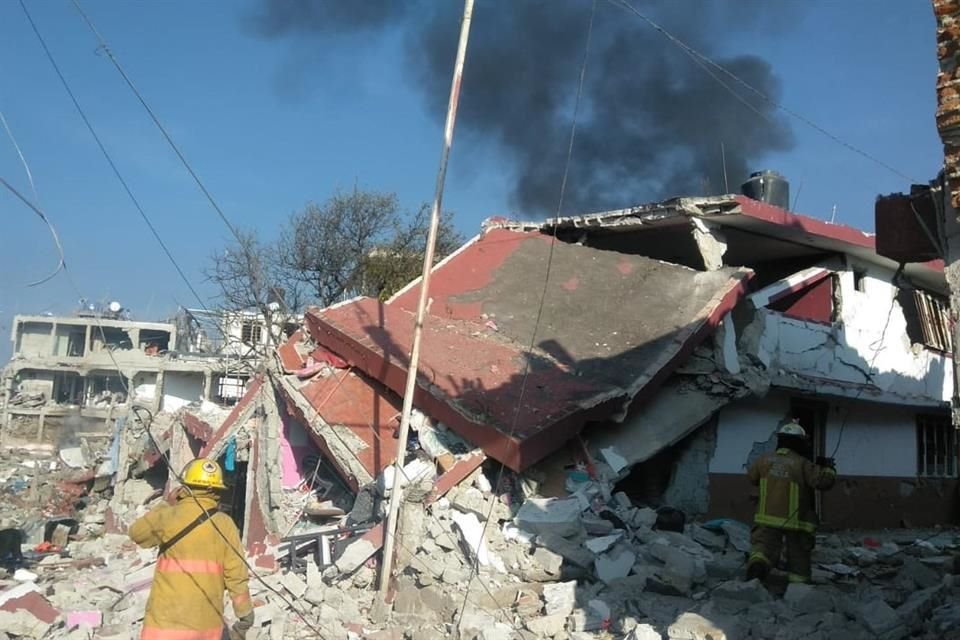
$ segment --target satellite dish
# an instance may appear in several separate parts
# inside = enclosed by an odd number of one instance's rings
[[[120,303],[116,301],[113,301],[109,303],[109,310],[114,313],[119,313],[122,309],[122,307]]]

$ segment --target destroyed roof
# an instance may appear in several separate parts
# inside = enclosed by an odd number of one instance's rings
[[[522,470],[562,446],[588,422],[622,418],[632,403],[652,392],[714,327],[745,293],[749,270],[733,268],[702,272],[653,259],[558,242],[539,232],[494,229],[475,239],[435,268],[431,282],[431,305],[425,325],[416,406],[515,470]],[[398,394],[403,390],[419,286],[416,282],[386,304],[364,297],[305,315],[313,339]],[[550,275],[542,311],[538,308],[548,265]]]
[[[717,197],[677,198],[658,203],[640,205],[623,209],[550,219],[542,223],[516,223],[503,220],[493,221],[493,226],[573,233],[580,231],[605,234],[646,232],[690,225],[696,219],[721,226],[728,237],[728,264],[744,264],[774,256],[781,257],[804,250],[846,254],[868,263],[894,270],[898,263],[876,253],[876,235],[842,224],[834,224],[808,216],[798,214],[740,195],[726,195]],[[946,284],[942,261],[935,261],[905,265],[905,274],[922,286],[937,291],[946,292]]]

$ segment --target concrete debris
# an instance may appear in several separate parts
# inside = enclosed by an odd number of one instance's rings
[[[577,535],[584,529],[581,520],[582,507],[578,499],[541,499],[533,498],[524,502],[516,516],[515,521],[520,528],[532,533],[546,533],[566,537]]]
[[[684,513],[672,531],[657,528],[658,511],[614,487],[618,477],[611,460],[593,459],[590,474],[577,467],[573,495],[562,496],[565,480],[505,473],[497,493],[483,466],[455,469],[471,448],[439,440],[444,429],[421,420],[418,433],[429,442],[424,450],[409,453],[404,468],[429,491],[405,491],[397,540],[392,602],[386,605],[375,592],[383,540],[384,493],[393,488],[387,473],[347,488],[335,474],[303,479],[279,463],[267,473],[249,470],[258,497],[244,506],[255,511],[268,531],[245,549],[269,588],[254,579],[249,582],[258,620],[251,636],[263,640],[314,636],[303,619],[331,638],[497,639],[518,638],[670,640],[868,638],[932,640],[960,636],[960,587],[951,574],[959,540],[953,531],[894,531],[866,535],[843,531],[820,537],[814,555],[814,583],[787,585],[785,573],[776,569],[766,584],[744,580],[751,527],[729,518],[704,522]],[[95,476],[109,454],[91,446],[59,453],[51,449],[0,450],[0,541],[12,541],[0,549],[0,638],[132,639],[138,636],[154,570],[155,551],[135,549],[121,532],[133,519],[159,503],[171,488],[154,453],[145,452],[135,425],[124,433],[114,476],[103,482]],[[249,436],[240,426],[225,439],[240,442],[234,455],[250,465]],[[190,455],[190,440],[182,434],[164,440],[175,455]],[[258,455],[280,458],[281,444],[262,439]],[[285,443],[296,459],[305,458],[303,440]],[[331,507],[318,516],[305,513],[312,500]],[[158,437],[176,424],[162,418],[156,424]],[[280,414],[267,413],[253,422],[280,420]],[[225,442],[213,455],[227,455]]]
[[[908,635],[908,629],[896,611],[881,599],[875,599],[862,604],[859,608],[857,614],[862,624],[877,638],[881,640],[898,640]]]
[[[625,546],[619,546],[608,553],[597,557],[595,562],[595,566],[597,577],[603,582],[608,584],[615,580],[626,577],[630,572],[636,559],[636,554],[629,548]]]
[[[727,640],[728,637],[725,632],[708,619],[696,613],[688,612],[678,617],[676,621],[670,625],[667,631],[669,640]]]
[[[576,581],[564,582],[544,585],[543,590],[543,594],[545,602],[545,610],[548,615],[560,615],[567,616],[572,612],[576,603]]]

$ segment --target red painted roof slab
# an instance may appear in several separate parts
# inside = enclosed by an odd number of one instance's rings
[[[399,423],[401,408],[401,398],[377,381],[359,371],[343,370],[334,370],[329,376],[317,376],[300,388],[300,392],[328,425],[336,427],[345,427],[365,444],[366,448],[354,452],[359,461],[372,477],[377,477],[381,471],[395,461],[398,441],[394,436]]]
[[[436,268],[431,281],[431,307],[424,329],[416,405],[512,468],[520,471],[559,447],[588,421],[604,419],[626,408],[641,391],[668,375],[743,293],[750,271],[730,268],[705,273],[643,257],[558,242],[540,233],[493,229]],[[413,328],[413,310],[419,291],[415,285],[386,305],[367,298],[306,314],[313,338],[398,393],[403,391]],[[549,262],[550,275],[541,315],[538,309]]]

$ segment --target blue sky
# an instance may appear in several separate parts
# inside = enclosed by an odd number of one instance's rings
[[[255,35],[248,23],[252,2],[87,2],[84,7],[233,222],[271,238],[294,210],[355,184],[396,192],[411,209],[432,197],[442,125],[402,67],[401,38],[387,31],[360,38],[332,38],[323,49]],[[767,34],[742,33],[722,44],[724,54],[757,54],[769,61],[783,83],[782,103],[913,177],[924,180],[934,177],[943,158],[934,123],[936,62],[931,4],[920,0],[824,0],[797,14],[794,26]],[[16,2],[0,3],[0,106],[32,168],[41,203],[61,234],[72,276],[87,299],[122,301],[140,319],[166,317],[180,304],[197,306],[125,196],[61,87]],[[226,230],[105,57],[97,53],[95,41],[68,0],[30,2],[32,14],[77,95],[129,183],[189,277],[205,296],[213,292],[201,274],[210,254],[226,243]],[[801,212],[828,219],[835,204],[838,221],[872,231],[875,195],[909,189],[908,182],[793,120],[797,144],[791,151],[766,157],[761,164],[788,175]],[[9,194],[0,192],[0,331],[0,358],[9,355],[9,320],[13,313],[73,312],[78,296],[63,276],[33,289],[23,285],[49,272],[56,258],[43,224]],[[527,216],[510,205],[510,164],[478,136],[464,136],[455,142],[444,203],[465,235],[476,233],[483,218],[493,215]],[[0,174],[28,194],[30,188],[14,150],[3,135],[0,139]],[[490,0],[478,0],[475,20],[482,21]]]

